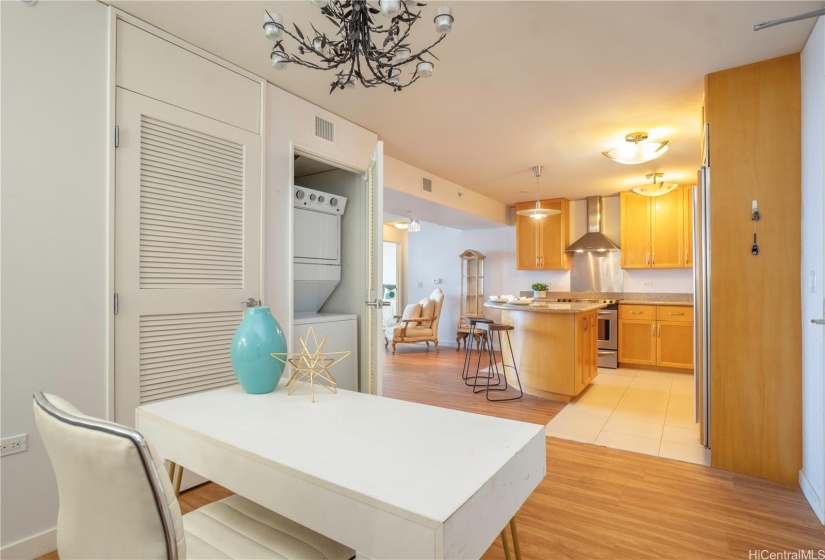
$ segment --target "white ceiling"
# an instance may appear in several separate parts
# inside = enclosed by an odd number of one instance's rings
[[[271,46],[261,31],[264,9],[281,13],[287,26],[294,22],[308,31],[310,21],[320,30],[331,31],[331,25],[306,1],[147,1],[113,0],[111,4],[267,79],[271,83],[379,134],[388,155],[507,204],[535,197],[535,182],[529,167],[538,164],[546,166],[541,179],[541,196],[576,199],[591,195],[609,195],[646,181],[643,175],[654,171],[665,172],[665,180],[692,184],[699,165],[703,76],[713,72],[802,50],[815,22],[811,19],[753,32],[753,23],[819,9],[825,2],[769,1],[644,1],[638,2],[472,1],[430,2],[414,29],[413,46],[424,46],[436,38],[431,20],[436,6],[451,5],[456,19],[452,32],[434,51],[439,58],[433,76],[397,93],[381,88],[328,92],[332,74],[294,66],[283,72],[272,70],[268,56]],[[599,154],[622,142],[626,133],[647,130],[652,138],[669,140],[670,151],[656,161],[635,166],[616,164]]]

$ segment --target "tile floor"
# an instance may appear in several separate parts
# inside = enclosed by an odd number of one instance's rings
[[[699,426],[694,421],[694,384],[692,374],[670,373],[622,368],[614,369],[601,369],[589,388],[560,412],[547,426],[546,432],[549,436],[703,465],[709,465],[709,452],[699,443]]]

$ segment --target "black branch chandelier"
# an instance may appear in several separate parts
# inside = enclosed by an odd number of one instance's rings
[[[430,50],[440,43],[451,29],[454,18],[450,7],[438,7],[434,23],[439,37],[434,43],[414,54],[408,42],[412,26],[421,17],[419,8],[427,5],[409,0],[379,0],[377,9],[365,0],[309,0],[338,30],[332,38],[319,31],[311,23],[312,34],[305,33],[294,23],[294,33],[285,27],[281,15],[274,12],[265,11],[263,26],[266,36],[275,43],[270,55],[272,66],[281,71],[289,64],[296,64],[316,70],[338,70],[330,90],[353,88],[358,81],[367,88],[385,84],[398,91],[423,78],[431,76],[436,58]],[[291,37],[298,45],[297,50],[301,57],[287,53],[283,45],[284,35]],[[414,65],[406,83],[402,83],[402,69]],[[380,15],[390,20],[387,24],[377,23],[374,17]]]

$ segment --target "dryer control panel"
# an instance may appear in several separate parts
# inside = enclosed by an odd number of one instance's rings
[[[347,199],[344,197],[300,186],[295,186],[293,202],[295,208],[303,208],[325,213],[343,215],[345,210]]]

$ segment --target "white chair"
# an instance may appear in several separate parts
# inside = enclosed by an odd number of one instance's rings
[[[274,558],[349,559],[354,557],[354,551],[237,495],[209,504],[183,516],[162,463],[151,445],[140,433],[132,429],[84,415],[68,402],[56,396],[36,392],[33,405],[36,421],[56,474],[60,501],[57,530],[58,552],[62,560],[73,558],[138,559]]]

